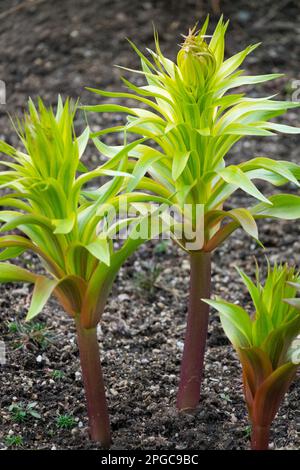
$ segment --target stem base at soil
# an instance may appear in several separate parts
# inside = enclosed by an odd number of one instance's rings
[[[254,424],[253,424],[252,428],[251,443],[251,449],[254,450],[268,450],[269,446],[269,442],[270,428],[269,426],[262,426]]]
[[[96,328],[86,329],[81,326],[79,321],[77,321],[77,339],[80,355],[81,367],[87,403],[88,414],[89,420],[90,436],[92,440],[101,443],[104,448],[109,448],[111,443],[110,423],[109,421],[108,408],[105,393],[105,389],[101,365],[99,347]]]
[[[181,366],[180,381],[177,399],[177,406],[179,410],[192,410],[196,408],[200,399],[200,392],[204,365],[204,358],[206,343],[208,326],[209,306],[200,299],[210,297],[211,273],[211,255],[207,252],[190,252],[190,292],[186,334],[185,338],[183,356]]]

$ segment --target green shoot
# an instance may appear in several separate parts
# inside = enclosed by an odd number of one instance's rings
[[[49,344],[53,342],[54,338],[54,335],[44,322],[36,322],[26,323],[18,321],[8,323],[8,328],[9,332],[14,334],[14,338],[13,343],[15,349],[26,348],[29,346],[37,350],[42,349],[42,350],[46,349]]]
[[[149,267],[144,271],[134,273],[134,282],[138,290],[140,290],[143,296],[146,294],[150,297],[153,296],[155,289],[157,286],[157,281],[161,272],[161,268],[152,262]]]
[[[277,123],[272,120],[289,110],[299,107],[299,103],[276,100],[271,97],[252,98],[239,90],[241,86],[255,86],[282,76],[275,74],[252,76],[246,75],[240,67],[249,54],[255,50],[259,44],[252,45],[228,58],[224,59],[225,35],[228,25],[221,17],[211,37],[206,34],[209,24],[208,18],[198,32],[194,27],[185,37],[175,63],[164,56],[160,48],[158,36],[155,32],[156,51],[148,50],[149,58],[131,43],[141,61],[141,69],[132,71],[144,79],[144,84],[138,86],[123,78],[127,91],[111,92],[94,89],[89,89],[100,96],[118,99],[131,99],[136,101],[136,106],[131,108],[115,104],[107,103],[84,107],[86,111],[122,113],[127,117],[125,125],[101,130],[93,135],[95,145],[101,153],[108,157],[107,168],[116,168],[120,160],[120,155],[127,147],[133,179],[128,180],[127,190],[147,190],[156,195],[166,198],[181,211],[183,219],[183,230],[172,234],[179,246],[189,253],[191,261],[190,299],[186,334],[177,404],[180,409],[194,409],[198,403],[199,399],[208,321],[208,307],[199,299],[210,296],[210,254],[240,226],[251,237],[258,241],[258,231],[256,220],[265,217],[292,219],[300,217],[300,196],[279,193],[268,198],[255,185],[256,180],[266,181],[276,186],[288,183],[299,186],[300,169],[298,165],[284,161],[276,161],[264,156],[257,156],[251,160],[236,164],[231,163],[229,153],[234,144],[247,136],[270,137],[279,133],[300,134],[299,128]],[[121,131],[144,138],[144,142],[136,141],[137,145],[132,148],[132,143],[114,147],[106,145],[101,138],[107,134]],[[241,190],[257,202],[248,206],[231,207],[228,201],[236,190]]]
[[[109,420],[96,331],[97,325],[101,319],[108,295],[115,277],[121,265],[146,238],[139,235],[139,229],[149,217],[149,202],[150,196],[139,193],[122,194],[124,179],[131,176],[127,173],[128,155],[123,151],[117,170],[111,170],[103,166],[88,172],[81,160],[90,135],[89,127],[79,136],[75,135],[74,128],[75,108],[67,99],[64,104],[59,97],[56,113],[40,100],[36,108],[31,99],[23,120],[16,125],[23,150],[16,149],[0,140],[0,151],[10,158],[0,162],[7,170],[0,172],[1,187],[7,190],[0,200],[0,205],[11,208],[0,211],[0,220],[3,224],[0,229],[0,282],[26,282],[34,285],[30,307],[27,316],[28,321],[33,319],[41,312],[51,295],[56,296],[65,311],[75,321],[89,416],[91,438],[108,447],[111,442]],[[39,256],[46,274],[41,274],[7,261],[19,257],[26,250]],[[127,237],[120,246],[115,246],[113,239],[123,228],[127,228]],[[43,339],[42,330],[33,328],[34,332],[26,332],[31,339],[33,334],[38,343]],[[109,176],[113,178],[99,188],[99,176]],[[86,188],[87,183],[97,185],[98,190],[92,192]],[[135,215],[124,219],[124,204],[128,214],[132,208]],[[139,204],[140,212],[135,209],[134,204]],[[115,222],[116,213],[122,217]]]
[[[282,400],[299,367],[299,362],[293,360],[292,346],[294,341],[300,333],[300,322],[299,299],[285,301],[285,299],[294,297],[300,281],[300,276],[294,269],[284,265],[275,265],[271,268],[268,264],[268,271],[265,283],[261,284],[257,270],[255,284],[243,271],[239,271],[253,302],[253,311],[251,316],[239,305],[229,303],[221,299],[205,301],[218,310],[224,331],[237,351],[243,368],[243,378],[245,398],[252,427],[252,450],[263,450],[268,448],[270,427]]]
[[[168,245],[166,241],[164,240],[162,240],[162,241],[156,244],[154,248],[154,253],[157,255],[163,254],[167,253],[168,249]]]
[[[58,381],[62,379],[63,379],[65,374],[64,373],[63,371],[59,370],[53,370],[51,373],[52,380],[53,379]]]
[[[18,435],[10,435],[5,437],[5,443],[7,447],[22,447],[23,445],[23,437]]]
[[[66,414],[65,414],[57,417],[56,422],[56,426],[61,429],[71,429],[75,427],[76,426],[76,422],[73,416]]]
[[[16,422],[21,423],[27,420],[28,420],[28,418],[32,417],[36,419],[40,419],[41,415],[35,410],[37,403],[33,402],[26,405],[22,403],[14,403],[8,407],[11,414],[12,419]]]

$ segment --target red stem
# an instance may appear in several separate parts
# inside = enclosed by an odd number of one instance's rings
[[[177,406],[179,410],[188,410],[195,409],[199,403],[202,378],[204,366],[204,358],[206,343],[208,326],[209,306],[205,303],[201,301],[201,298],[210,298],[211,272],[211,255],[207,252],[191,252],[190,257],[190,294],[188,312],[187,325],[183,355],[181,366],[180,381],[177,399]]]
[[[262,426],[254,424],[253,424],[252,428],[251,445],[251,449],[254,450],[268,450],[269,446],[269,442],[270,426]]]
[[[82,372],[87,404],[90,432],[90,436],[93,441],[100,442],[105,448],[109,448],[111,443],[110,424],[103,377],[100,359],[99,348],[96,327],[88,329],[82,328],[79,319],[76,323],[77,329],[77,340],[79,349]]]

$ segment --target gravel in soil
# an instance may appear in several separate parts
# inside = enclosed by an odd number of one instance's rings
[[[185,325],[189,269],[187,257],[173,245],[148,243],[135,254],[121,270],[116,280],[98,333],[112,424],[114,449],[245,449],[249,447],[249,428],[242,392],[240,367],[235,354],[224,335],[217,316],[211,314],[202,401],[194,415],[179,415],[175,409],[176,392]],[[202,21],[210,7],[209,2],[195,0],[169,3],[165,0],[148,1],[74,0],[43,2],[8,12],[22,2],[2,0],[0,8],[1,27],[0,38],[1,61],[0,78],[7,83],[7,106],[0,106],[0,135],[10,143],[17,143],[6,113],[21,113],[29,94],[34,98],[39,95],[54,105],[58,93],[81,98],[82,102],[91,103],[96,99],[83,89],[86,85],[111,89],[120,89],[120,72],[113,64],[134,67],[139,64],[124,37],[130,37],[140,46],[153,46],[152,20],[159,31],[163,51],[173,58],[182,33],[198,20]],[[75,449],[98,448],[88,440],[85,402],[73,324],[54,300],[50,301],[37,321],[30,327],[24,327],[24,317],[29,304],[31,290],[27,286],[7,284],[0,286],[0,303],[1,311],[0,338],[6,342],[7,364],[1,367],[0,407],[0,448]],[[250,73],[286,72],[286,77],[264,87],[265,94],[270,95],[279,90],[281,99],[289,98],[300,70],[300,9],[297,1],[260,1],[255,0],[232,2],[224,0],[222,10],[231,19],[226,54],[232,54],[249,43],[263,41],[263,46],[247,61],[246,70]],[[238,231],[214,254],[213,271],[213,292],[227,299],[249,307],[249,298],[235,270],[234,264],[251,274],[254,269],[253,255],[263,264],[266,253],[272,261],[286,261],[300,265],[299,222],[260,221],[260,235],[265,251],[258,247],[243,232]],[[300,388],[299,379],[293,383],[274,423],[271,438],[271,447],[297,450],[300,444],[299,411]],[[231,159],[236,162],[259,154],[299,162],[299,138],[282,136],[269,139],[245,139],[233,149]],[[9,408],[14,403],[24,408],[33,401],[40,418],[26,414],[24,422],[18,422]],[[105,115],[91,117],[94,129],[104,124],[108,127],[120,118]],[[238,192],[230,202],[232,206],[247,206],[252,201]],[[40,270],[39,260],[27,254],[20,262]],[[91,146],[87,153],[88,164],[96,165],[100,158]],[[290,111],[286,121],[299,126],[299,114]],[[263,183],[260,188],[267,194],[276,191]],[[23,439],[13,446],[15,436]],[[288,186],[284,191],[293,192],[295,188]],[[77,123],[80,127],[84,121],[80,118]]]

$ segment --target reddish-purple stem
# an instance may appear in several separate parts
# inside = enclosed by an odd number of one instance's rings
[[[201,385],[204,366],[204,358],[206,343],[208,326],[209,306],[200,299],[210,297],[211,273],[211,257],[210,253],[201,251],[202,252],[192,252],[190,255],[190,294],[188,312],[187,325],[181,369],[179,388],[177,398],[177,406],[179,410],[191,410],[196,408],[199,402]]]
[[[96,328],[85,329],[81,326],[79,318],[77,324],[77,339],[80,355],[81,367],[87,403],[89,422],[90,437],[94,441],[101,443],[104,448],[109,448],[111,443],[111,436],[108,409],[105,393],[105,389],[101,365],[100,358],[99,347]]]
[[[268,450],[269,446],[269,442],[270,426],[262,426],[254,424],[253,424],[252,428],[251,445],[251,449],[254,450]]]

